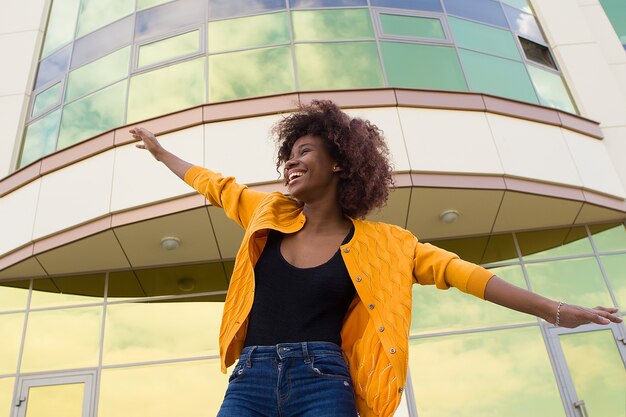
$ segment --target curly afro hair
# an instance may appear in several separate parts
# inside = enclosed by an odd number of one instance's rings
[[[362,218],[374,209],[385,206],[389,193],[389,188],[393,185],[392,168],[389,158],[389,150],[385,142],[382,131],[370,122],[359,118],[352,118],[338,108],[333,102],[325,100],[314,100],[308,105],[301,105],[299,109],[276,124],[273,129],[278,147],[276,162],[277,170],[289,160],[293,145],[301,137],[307,135],[317,136],[323,140],[332,156],[343,169],[339,173],[340,179],[338,189],[339,203],[344,214],[353,218]]]

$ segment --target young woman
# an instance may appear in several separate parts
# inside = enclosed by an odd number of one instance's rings
[[[504,282],[482,267],[460,260],[457,255],[418,241],[410,232],[393,225],[362,220],[368,212],[385,204],[393,177],[382,132],[370,122],[348,116],[329,101],[315,101],[277,123],[274,131],[278,139],[277,169],[282,167],[290,198],[279,193],[259,193],[209,170],[189,164],[163,149],[150,131],[140,128],[130,130],[138,144],[206,197],[246,230],[239,250],[226,299],[219,340],[222,372],[238,358],[218,417],[336,417],[365,416],[392,416],[399,404],[407,375],[412,283],[433,284],[444,290],[451,286],[500,305],[537,316],[558,326],[573,327],[588,323],[606,324],[621,321],[615,308],[586,308],[553,301]]]

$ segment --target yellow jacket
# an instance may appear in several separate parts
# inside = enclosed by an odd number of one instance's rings
[[[419,243],[416,237],[406,230],[389,224],[352,219],[354,226],[354,237],[346,244],[340,247],[342,256],[357,293],[345,317],[341,335],[343,348],[348,355],[358,411],[362,417],[391,416],[399,405],[407,376],[408,364],[408,339],[410,327],[413,283],[432,284],[444,290],[452,286],[484,299],[484,288],[493,274],[481,267],[461,260],[454,254],[427,244]],[[253,303],[255,286],[254,266],[263,251],[269,228],[285,233],[294,233],[302,228],[306,220],[298,203],[279,193],[261,193],[236,183],[233,177],[226,178],[205,168],[194,166],[185,173],[185,181],[207,197],[210,203],[225,210],[226,215],[245,229],[245,235],[238,252],[225,303],[219,339],[222,373],[238,358],[243,348],[247,329],[247,319]]]

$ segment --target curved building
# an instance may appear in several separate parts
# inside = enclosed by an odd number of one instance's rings
[[[275,167],[271,125],[301,104],[320,97],[334,100],[351,115],[369,119],[385,132],[395,166],[395,188],[386,207],[369,218],[398,224],[420,237],[487,267],[511,283],[568,303],[616,306],[626,312],[626,19],[626,3],[621,0],[37,0],[2,3],[0,17],[0,48],[4,62],[0,84],[0,417],[74,416],[91,417],[214,416],[229,378],[219,372],[217,343],[223,300],[243,231],[145,152],[136,149],[128,130],[139,125],[155,131],[165,147],[194,164],[208,166],[258,190],[285,191]],[[471,416],[624,417],[625,325],[563,329],[527,315],[509,311],[459,293],[414,286],[409,354],[410,374],[397,416],[426,417]]]

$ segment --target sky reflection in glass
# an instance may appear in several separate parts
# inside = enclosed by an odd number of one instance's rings
[[[68,45],[40,62],[36,81],[35,85],[35,89],[37,89],[56,79],[62,78],[68,70],[71,50],[71,45]]]
[[[44,91],[38,94],[35,98],[32,111],[32,116],[34,117],[53,107],[59,103],[60,96],[61,90],[61,83],[58,83]]]
[[[343,10],[297,11],[292,12],[292,17],[294,36],[295,41],[335,40],[350,39],[373,38],[374,36],[371,24],[370,14],[368,9],[345,9]]]
[[[237,1],[229,0],[209,0],[209,18],[210,20],[241,16],[284,9],[286,8],[286,0],[241,0]]]
[[[440,39],[446,39],[446,37],[440,20],[436,18],[432,18],[413,16],[404,16],[380,13],[380,20],[384,34],[408,37]]]
[[[511,6],[519,9],[527,13],[533,14],[530,6],[528,2],[528,0],[501,0],[501,3],[510,5]]]
[[[274,44],[286,43],[290,42],[288,15],[284,12],[225,20],[215,21],[208,23],[208,52],[212,53],[230,50],[241,49]]]
[[[490,0],[474,0],[470,1],[464,0],[443,0],[447,13],[498,26],[508,28],[507,22],[501,6],[499,2]]]
[[[80,0],[54,0],[52,4],[51,10],[42,51],[42,57],[46,56],[61,46],[70,42],[74,39],[74,35]]]
[[[375,42],[355,42],[349,43],[301,44],[295,46],[299,86],[300,90],[313,90],[380,87],[384,86],[384,82]]]
[[[163,5],[138,12],[136,16],[135,33],[135,40],[142,40],[171,32],[179,28],[195,24],[199,24],[205,21],[206,2],[201,0],[178,0]]]
[[[449,17],[448,21],[457,45],[461,47],[517,60],[521,60],[521,56],[512,34],[508,31],[453,17]]]
[[[123,124],[126,89],[127,79],[67,105],[64,107],[57,149],[62,149]]]
[[[128,76],[131,46],[124,48],[70,72],[68,79],[65,97],[65,102],[72,101],[75,99]]]
[[[77,38],[132,13],[135,8],[135,0],[109,0],[105,1],[97,0],[82,0],[78,20]]]
[[[12,281],[0,283],[0,311],[22,310],[26,308],[26,304],[29,291],[29,280],[23,280],[21,281]]]
[[[2,343],[0,343],[0,374],[10,374],[15,373],[17,366],[17,361],[19,353],[25,313],[18,313],[16,314],[8,314],[0,315],[0,335],[2,335]],[[4,415],[0,409],[0,416]]]
[[[526,37],[527,37],[545,42],[534,16],[530,14],[521,12],[520,10],[504,5],[502,5],[507,18],[513,31]]]
[[[133,35],[134,16],[129,16],[85,36],[75,41],[72,54],[71,67],[73,69],[106,55],[132,43]]]
[[[156,6],[173,0],[137,0],[137,10],[142,10],[151,7]]]
[[[201,58],[181,63],[131,77],[128,104],[127,123],[133,123],[137,121],[191,107],[205,102],[205,66],[206,58]]]
[[[605,231],[605,225],[589,226],[590,231],[592,234],[592,239],[596,246],[597,250],[601,252],[608,251],[626,250],[626,229],[624,224],[618,224]]]
[[[209,101],[214,102],[248,97],[268,95],[289,92],[295,90],[291,51],[289,47],[277,47],[256,50],[214,55],[209,57]]]
[[[141,46],[139,51],[137,67],[141,68],[178,57],[188,55],[198,51],[200,47],[200,42],[199,31],[193,31]]]
[[[620,254],[616,255],[601,256],[601,261],[612,290],[621,311],[626,311],[626,254]]]
[[[538,68],[532,65],[527,65],[528,70],[536,90],[539,95],[540,103],[545,106],[559,109],[576,115],[576,111],[567,91],[565,84],[559,74]]]
[[[23,167],[40,158],[53,152],[56,148],[57,135],[58,131],[61,113],[61,108],[53,112],[34,122],[27,127],[21,156],[20,159],[19,167]]]
[[[429,11],[442,12],[443,10],[441,6],[440,0],[371,0],[371,5],[373,6],[393,8],[404,9],[416,10]]]
[[[367,0],[289,0],[290,8],[306,8],[329,7],[339,7],[362,6],[367,6]]]

